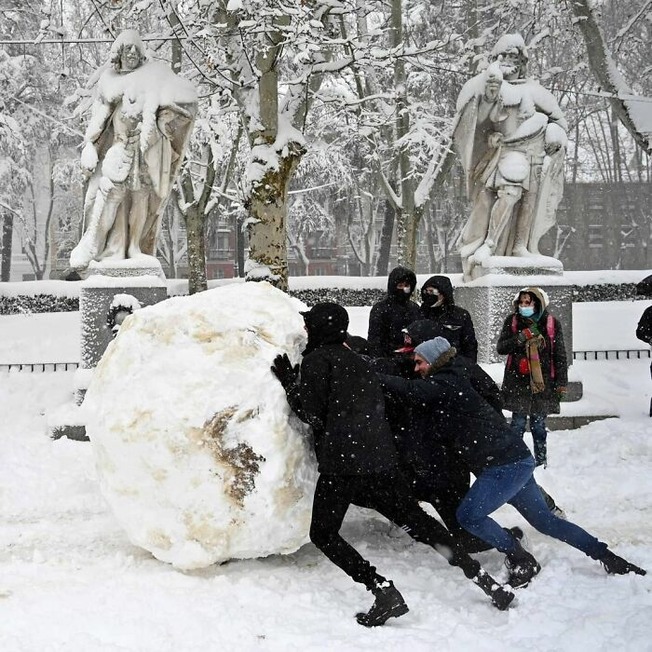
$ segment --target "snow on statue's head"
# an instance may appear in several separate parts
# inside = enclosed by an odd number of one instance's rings
[[[120,33],[112,45],[110,52],[109,60],[114,70],[119,73],[123,73],[130,72],[139,67],[147,60],[146,50],[138,32],[132,29],[128,29]]]
[[[193,569],[228,560],[293,552],[307,541],[317,465],[304,426],[289,410],[284,390],[269,368],[277,353],[285,351],[293,362],[298,361],[307,340],[300,311],[306,306],[265,282],[232,284],[186,297],[176,297],[134,312],[123,324],[95,370],[83,406],[102,492],[132,542],[178,568]]]
[[[498,62],[503,74],[506,79],[523,79],[526,74],[528,58],[527,48],[523,38],[519,33],[513,34],[506,34],[500,37],[492,49],[489,60]]]

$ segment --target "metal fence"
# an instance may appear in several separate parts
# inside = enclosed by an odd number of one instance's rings
[[[648,347],[647,349],[621,350],[608,350],[586,351],[573,351],[573,360],[599,360],[622,359],[642,359],[651,357],[651,351]]]
[[[573,359],[583,361],[611,360],[628,359],[650,359],[652,355],[651,349],[645,349],[621,350],[600,350],[578,351],[573,351]],[[18,363],[0,364],[0,372],[9,372],[13,371],[26,372],[50,372],[75,370],[79,368],[81,363],[77,362],[56,362],[52,363]]]
[[[50,372],[75,370],[80,367],[80,362],[55,362],[53,363],[18,363],[0,364],[0,372],[22,371],[27,372]]]

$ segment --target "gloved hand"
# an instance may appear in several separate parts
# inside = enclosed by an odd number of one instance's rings
[[[286,390],[293,385],[299,374],[300,364],[292,365],[287,354],[283,353],[276,356],[270,368],[272,372],[278,379],[285,390]]]
[[[522,334],[523,332],[524,339],[528,340],[541,334],[536,323],[533,323],[530,327],[523,329]]]

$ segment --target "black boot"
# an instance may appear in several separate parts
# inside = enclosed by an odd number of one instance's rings
[[[524,533],[522,529],[521,528],[517,526],[512,526],[514,527],[506,528],[502,528],[517,540],[520,542],[524,537]]]
[[[544,469],[547,465],[547,445],[545,441],[542,442],[535,439],[534,444],[534,452],[535,462],[536,466],[544,465]]]
[[[565,512],[558,506],[552,496],[545,491],[540,485],[538,485],[545,502],[547,506],[552,513],[554,515],[565,520],[566,518]]]
[[[480,569],[477,575],[471,578],[483,591],[491,600],[493,605],[500,610],[506,610],[515,597],[513,592],[501,585],[488,574],[484,569]]]
[[[367,627],[371,627],[383,625],[390,617],[398,617],[405,614],[409,610],[400,593],[394,586],[391,581],[385,581],[380,584],[375,586],[371,590],[375,597],[375,602],[367,613],[357,613],[356,618],[358,623]]]
[[[646,571],[618,556],[608,549],[599,559],[608,574],[623,575],[633,572],[639,575],[646,575]]]
[[[516,540],[516,547],[514,551],[506,556],[505,563],[509,571],[508,579],[507,583],[513,588],[518,588],[527,586],[532,578],[540,572],[541,567],[533,555],[524,549],[518,540]]]

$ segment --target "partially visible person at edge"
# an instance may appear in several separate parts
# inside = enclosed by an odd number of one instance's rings
[[[649,306],[643,313],[638,323],[636,331],[636,337],[640,340],[645,342],[652,347],[652,306]],[[649,413],[649,416],[652,417],[652,399],[651,397]],[[652,377],[652,363],[651,361],[650,371]]]
[[[608,574],[626,574],[632,572],[645,576],[646,571],[616,555],[602,542],[578,526],[553,514],[547,507],[533,476],[535,462],[525,442],[509,425],[472,387],[470,383],[452,363],[454,351],[444,338],[438,337],[421,344],[415,348],[415,369],[422,378],[411,380],[381,374],[381,382],[388,391],[431,416],[433,432],[444,433],[457,453],[475,475],[476,479],[457,510],[457,519],[464,528],[505,554],[509,572],[508,583],[514,588],[525,586],[542,569],[534,556],[523,547],[516,532],[504,529],[489,515],[506,503],[512,505],[538,531],[571,545],[602,564]]]
[[[415,320],[419,318],[419,306],[410,300],[416,286],[416,275],[409,268],[398,266],[391,271],[388,277],[387,290],[387,296],[372,306],[369,317],[368,336],[367,335],[368,345],[372,355],[377,357],[389,356],[402,345],[403,340],[402,329]]]
[[[473,323],[469,312],[463,308],[455,305],[453,287],[449,278],[445,276],[435,275],[426,280],[421,289],[421,304],[420,309],[422,318],[428,319],[437,325],[438,331],[433,336],[441,336],[446,338],[456,349],[459,354],[468,358],[473,362],[477,362],[477,356],[478,346]]]
[[[348,543],[340,536],[340,529],[350,504],[373,509],[401,527],[413,538],[432,547],[446,558],[449,564],[457,566],[490,597],[497,608],[506,610],[514,595],[507,591],[484,571],[478,562],[461,551],[451,534],[435,519],[422,510],[398,472],[398,459],[393,439],[385,418],[383,394],[377,377],[363,357],[352,351],[344,344],[348,325],[348,312],[336,303],[324,302],[303,313],[308,340],[299,374],[298,364],[293,367],[287,355],[277,355],[271,369],[285,389],[289,404],[299,418],[312,426],[314,446],[318,463],[319,477],[315,491],[309,538],[327,557],[355,581],[363,584],[376,598],[368,613],[358,613],[357,620],[363,626],[381,626],[388,618],[403,615],[408,609],[399,591]]]
[[[497,352],[501,355],[507,355],[502,388],[506,409],[512,412],[512,426],[517,434],[523,436],[528,418],[533,441],[536,466],[547,466],[547,439],[546,416],[560,413],[560,398],[565,397],[568,381],[568,369],[566,351],[561,323],[548,312],[549,299],[545,291],[537,287],[525,287],[518,292],[513,301],[513,310],[505,319],[497,344]]]

